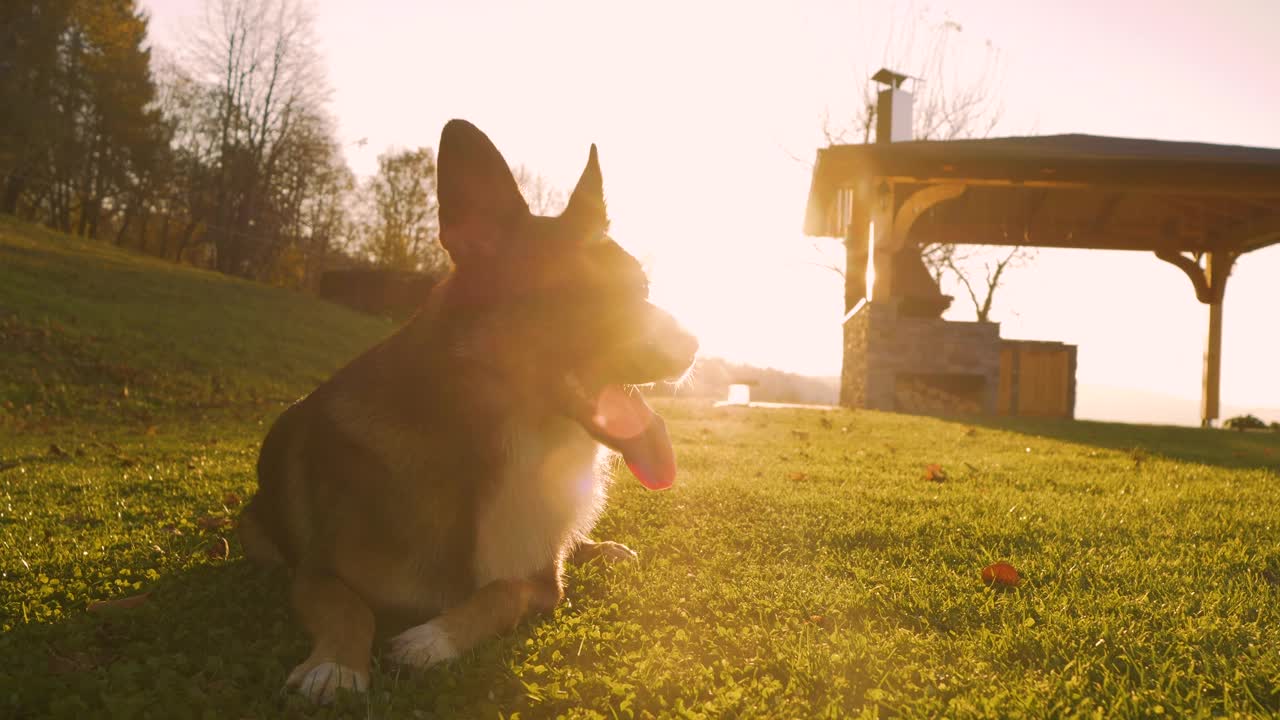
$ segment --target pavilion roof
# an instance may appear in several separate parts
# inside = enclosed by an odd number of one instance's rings
[[[805,220],[806,234],[838,237],[844,234],[849,204],[873,195],[854,193],[859,186],[874,194],[893,188],[898,203],[919,187],[944,184],[965,186],[964,193],[927,211],[911,227],[909,239],[920,244],[937,242],[1177,252],[1224,251],[1239,254],[1280,242],[1280,149],[1069,134],[1063,135],[832,146],[818,151]]]

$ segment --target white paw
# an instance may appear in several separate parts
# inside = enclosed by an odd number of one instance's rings
[[[598,542],[597,547],[600,557],[610,562],[619,561],[638,561],[638,555],[635,551],[620,543],[610,541]]]
[[[429,667],[438,663],[456,658],[459,654],[455,646],[437,619],[409,629],[391,639],[390,658],[398,664],[422,668]]]
[[[332,702],[339,687],[358,692],[366,692],[368,685],[368,676],[335,662],[323,662],[310,668],[305,664],[297,666],[290,675],[287,681],[287,685],[294,688],[314,702],[324,704]]]
[[[609,541],[596,542],[585,541],[573,551],[572,561],[577,564],[584,564],[601,557],[609,563],[621,561],[634,562],[638,560],[637,553],[621,543]]]

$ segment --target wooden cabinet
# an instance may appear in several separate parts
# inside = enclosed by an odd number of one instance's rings
[[[1003,340],[1001,344],[1000,371],[997,399],[997,412],[1001,415],[1072,418],[1074,414],[1077,347],[1057,342]]]

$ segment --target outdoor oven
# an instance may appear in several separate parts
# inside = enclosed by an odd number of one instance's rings
[[[915,317],[900,314],[896,302],[871,303],[865,304],[846,321],[844,331],[846,361],[842,379],[841,404],[852,407],[925,414],[996,414],[1001,367],[1001,342],[998,323],[945,321],[939,318]]]

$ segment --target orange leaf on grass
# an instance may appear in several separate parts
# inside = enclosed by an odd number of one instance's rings
[[[1012,587],[1018,586],[1021,581],[1020,573],[1009,563],[1001,561],[989,565],[983,569],[981,574],[983,581],[989,585],[994,585]]]
[[[941,465],[936,463],[927,465],[924,477],[925,480],[939,483],[944,482],[948,479],[946,474]]]

